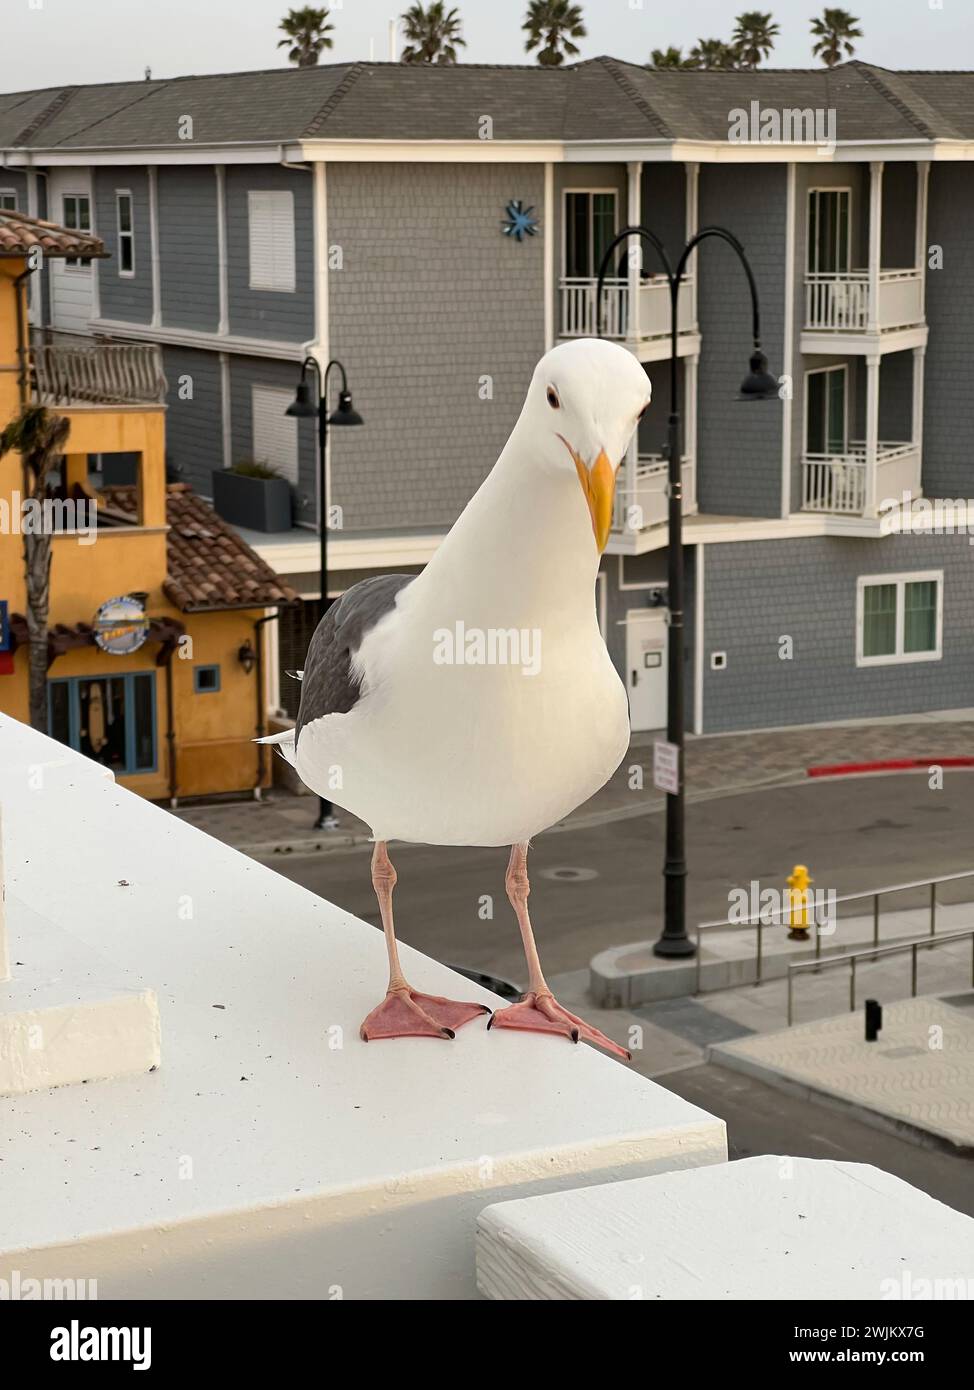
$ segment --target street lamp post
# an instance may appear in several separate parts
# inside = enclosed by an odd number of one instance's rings
[[[336,359],[330,360],[323,372],[317,360],[309,355],[303,361],[294,401],[288,406],[285,415],[297,418],[316,418],[318,423],[317,433],[319,480],[319,560],[320,580],[319,623],[329,608],[327,543],[328,537],[327,440],[328,426],[359,426],[365,423],[353,406],[344,365]],[[336,822],[330,800],[319,796],[318,816],[315,829],[334,829]],[[333,367],[341,372],[341,384],[337,408],[329,416],[327,403],[329,376]],[[308,377],[309,370],[314,380],[314,397]]]
[[[666,796],[666,844],[664,870],[664,930],[652,949],[660,957],[686,957],[697,949],[686,933],[686,883],[684,742],[684,569],[682,531],[683,488],[678,389],[678,296],[690,255],[703,240],[715,236],[733,247],[745,271],[751,293],[753,350],[748,373],[740,389],[740,400],[779,399],[778,382],[769,374],[767,360],[760,348],[760,321],[757,289],[752,270],[740,243],[734,235],[720,226],[707,226],[695,234],[684,247],[674,272],[663,243],[651,229],[641,225],[629,225],[615,236],[602,257],[596,291],[596,335],[602,337],[602,290],[615,248],[632,236],[644,238],[653,246],[663,266],[669,288],[671,312],[670,347],[670,410],[668,418],[668,553],[667,740],[677,748],[677,791]]]

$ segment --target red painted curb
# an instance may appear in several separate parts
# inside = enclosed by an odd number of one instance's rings
[[[892,759],[868,762],[813,766],[806,769],[808,777],[838,776],[848,774],[858,774],[927,768],[935,766],[947,768],[957,768],[974,767],[974,756],[942,757]]]

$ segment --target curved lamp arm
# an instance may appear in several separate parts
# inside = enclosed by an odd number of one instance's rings
[[[716,237],[728,243],[736,253],[744,269],[748,281],[752,304],[752,330],[755,350],[760,347],[760,318],[757,288],[752,269],[740,242],[732,233],[719,226],[708,226],[699,230],[688,242],[681,256],[676,273],[677,281],[683,278],[689,257],[700,242],[709,237]]]
[[[630,236],[635,235],[645,238],[654,247],[662,264],[672,292],[674,280],[673,270],[663,243],[651,229],[640,225],[629,225],[614,237],[605,251],[600,265],[596,293],[596,336],[602,338],[602,293],[607,272],[615,248]]]

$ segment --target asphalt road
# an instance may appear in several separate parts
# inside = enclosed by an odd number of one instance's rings
[[[781,1092],[743,1074],[711,1065],[703,1065],[657,1078],[658,1084],[727,1121],[729,1158],[736,1159],[767,1153],[868,1163],[887,1171],[952,1207],[974,1217],[974,1185],[970,1160],[947,1152],[926,1148],[819,1104]]]
[[[781,887],[795,863],[807,864],[817,887],[844,893],[974,868],[974,773],[947,771],[943,790],[929,790],[926,774],[839,778],[697,802],[687,807],[689,924],[727,915],[729,890],[751,882]],[[530,856],[532,916],[544,968],[549,975],[586,967],[594,954],[605,947],[656,937],[660,929],[663,816],[656,813],[587,828],[548,832],[537,838]],[[507,851],[393,845],[391,853],[400,877],[395,898],[397,929],[401,939],[440,960],[525,983],[518,930],[503,888]],[[278,871],[369,921],[379,922],[365,849],[272,861]],[[942,892],[943,901],[974,899],[974,879],[969,886]],[[901,907],[920,905],[923,894],[896,900]],[[548,877],[559,870],[583,870],[578,878]]]

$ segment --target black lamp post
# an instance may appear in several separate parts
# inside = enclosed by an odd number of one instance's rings
[[[310,355],[304,358],[294,400],[284,414],[297,418],[318,418],[319,503],[320,587],[319,622],[329,608],[327,551],[328,519],[327,471],[326,466],[328,426],[361,426],[365,422],[354,408],[344,365],[336,359],[329,361],[323,373],[317,360]],[[342,376],[337,408],[329,416],[327,403],[328,381],[332,368],[337,368]],[[330,800],[319,796],[319,811],[315,829],[332,829],[337,825]],[[309,378],[309,368],[314,380],[314,395]]]
[[[748,279],[752,303],[753,350],[748,373],[740,389],[740,400],[767,400],[779,398],[778,382],[768,371],[767,359],[761,350],[758,296],[753,273],[738,239],[721,226],[706,226],[688,240],[674,272],[662,242],[647,226],[632,225],[619,232],[606,249],[600,265],[596,294],[596,335],[602,337],[602,290],[614,249],[631,236],[645,238],[656,250],[668,281],[671,307],[670,410],[668,421],[668,592],[669,618],[667,688],[667,740],[677,748],[677,791],[666,795],[666,848],[664,868],[664,930],[654,945],[654,953],[665,958],[691,956],[697,949],[686,933],[686,876],[684,774],[684,574],[682,531],[682,463],[679,439],[680,421],[678,394],[678,296],[690,255],[702,240],[716,236],[730,245],[739,257]]]

